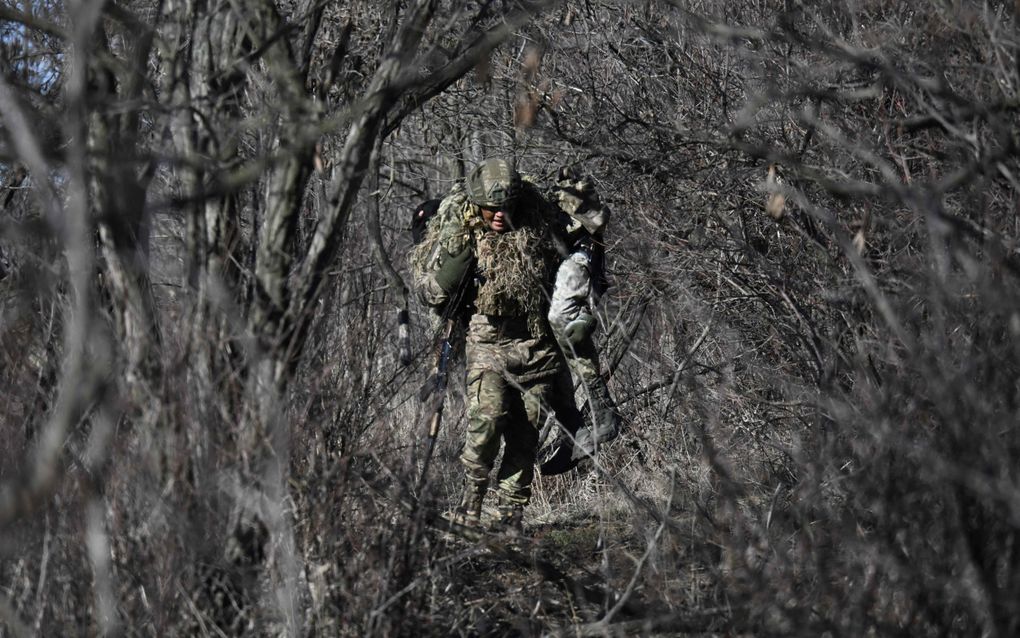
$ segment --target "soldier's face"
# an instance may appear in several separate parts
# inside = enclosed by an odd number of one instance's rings
[[[502,233],[511,229],[511,215],[509,211],[504,209],[509,207],[497,208],[499,209],[481,207],[483,218],[487,226],[495,232]]]

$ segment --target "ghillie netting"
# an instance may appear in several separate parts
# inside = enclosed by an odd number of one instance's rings
[[[515,229],[506,233],[487,233],[479,208],[468,200],[462,186],[458,183],[441,203],[437,217],[430,222],[425,238],[411,253],[411,268],[415,281],[421,286],[426,277],[438,267],[444,251],[455,255],[469,245],[474,245],[482,278],[475,300],[477,311],[490,315],[527,317],[529,332],[534,336],[548,334],[548,328],[545,316],[548,302],[548,287],[557,264],[557,253],[549,235],[549,221],[544,213],[544,202],[534,189],[526,187],[514,218]]]
[[[477,247],[478,264],[484,279],[478,290],[475,303],[480,313],[491,315],[527,317],[529,331],[534,337],[547,333],[547,323],[545,319],[548,295],[547,286],[555,265],[553,258],[555,254],[541,229],[528,225],[503,234],[487,233],[478,238]]]

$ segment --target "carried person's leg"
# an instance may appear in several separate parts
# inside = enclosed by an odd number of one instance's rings
[[[589,341],[568,356],[568,364],[582,389],[582,395],[586,398],[591,421],[590,426],[581,429],[577,434],[572,459],[577,460],[596,453],[600,444],[611,441],[619,435],[621,422],[616,405],[609,391],[607,383],[601,373],[597,351]]]
[[[555,387],[549,400],[558,431],[552,443],[543,450],[540,473],[546,476],[561,474],[570,470],[576,465],[573,455],[575,438],[586,429],[584,418],[575,401],[574,385],[569,370],[565,369],[554,379]]]
[[[561,474],[573,469],[580,460],[593,456],[598,450],[600,445],[615,439],[619,434],[621,427],[621,420],[607,384],[601,373],[597,352],[591,340],[587,339],[580,344],[565,351],[567,362],[575,382],[579,385],[587,407],[590,423],[572,429],[565,426],[556,440],[543,456],[546,460],[541,465],[540,472],[545,476]],[[574,400],[573,385],[567,392],[557,392],[554,398],[554,409],[557,415],[578,412]]]

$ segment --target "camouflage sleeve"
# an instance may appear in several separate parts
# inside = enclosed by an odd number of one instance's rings
[[[428,306],[435,308],[445,305],[449,299],[449,294],[441,288],[434,278],[434,271],[423,274],[418,280],[416,287],[419,298],[422,303]]]
[[[440,204],[438,214],[429,224],[424,241],[414,249],[412,257],[412,267],[416,292],[418,297],[423,304],[435,308],[442,306],[449,301],[449,294],[442,289],[436,281],[435,276],[441,265],[446,253],[455,254],[461,251],[469,243],[469,234],[465,228],[461,210],[465,200],[459,189],[455,188]]]
[[[591,284],[590,280],[589,257],[582,251],[576,251],[564,260],[557,271],[550,306],[548,317],[550,325],[556,334],[560,334],[568,323],[578,317],[587,307]]]
[[[415,293],[419,300],[426,306],[435,307],[445,302],[445,294],[436,282],[434,276],[439,264],[438,254],[442,247],[435,237],[434,230],[430,227],[427,233],[427,240],[414,247],[411,254],[411,270]]]

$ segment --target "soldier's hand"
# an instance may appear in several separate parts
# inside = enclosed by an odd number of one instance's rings
[[[470,245],[457,254],[453,255],[446,253],[438,270],[435,275],[435,281],[446,293],[450,293],[454,292],[463,280],[471,266],[473,262],[473,255]]]
[[[576,348],[589,339],[594,330],[596,323],[595,318],[589,314],[585,313],[568,323],[564,328],[564,337],[569,345]]]

